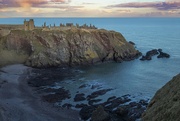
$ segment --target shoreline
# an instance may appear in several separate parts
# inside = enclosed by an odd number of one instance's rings
[[[1,68],[0,77],[0,98],[1,96],[0,105],[0,120],[3,121],[14,121],[18,120],[29,121],[50,121],[48,120],[54,121],[58,121],[59,119],[69,121],[77,121],[79,120],[79,116],[78,111],[73,110],[69,109],[62,109],[55,107],[51,104],[41,101],[41,99],[33,93],[33,90],[27,84],[26,79],[26,75],[29,68],[20,64],[16,65],[12,65]]]

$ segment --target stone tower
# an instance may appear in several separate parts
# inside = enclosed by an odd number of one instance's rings
[[[24,20],[24,30],[27,30],[25,31],[29,30],[33,30],[35,28],[34,24],[34,20],[32,19],[31,19],[28,21]]]
[[[24,30],[29,30],[29,25],[28,20],[27,22],[25,18],[24,23]]]
[[[29,21],[29,30],[33,30],[34,28],[34,21],[35,20],[31,19]]]

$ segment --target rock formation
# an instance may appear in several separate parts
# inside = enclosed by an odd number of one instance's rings
[[[98,107],[98,108],[92,112],[92,118],[91,116],[92,121],[109,121],[110,118],[108,113],[104,111],[104,109],[101,105],[99,106]]]
[[[140,54],[132,45],[128,43],[125,39],[120,33],[113,31],[102,30],[96,29],[89,29],[71,28],[73,29],[61,30],[44,31],[41,29],[36,29],[31,31],[17,30],[12,30],[9,34],[4,36],[0,35],[0,65],[10,64],[15,63],[24,63],[29,66],[36,67],[62,66],[67,65],[84,65],[113,60],[119,62],[126,60],[131,60],[136,58]]]
[[[162,49],[153,49],[147,52],[146,55],[142,55],[142,57],[140,58],[141,61],[150,60],[152,59],[152,56],[158,55],[157,58],[170,58],[170,55],[164,52],[162,52]],[[159,54],[159,55],[158,54]]]
[[[143,114],[142,119],[144,121],[179,121],[180,117],[179,112],[180,114],[180,107],[179,109],[180,103],[180,74],[179,74],[176,76],[169,82],[159,90],[157,92],[153,98],[150,102],[148,106],[147,111]]]

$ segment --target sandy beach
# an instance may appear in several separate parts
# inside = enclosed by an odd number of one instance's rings
[[[48,103],[42,102],[40,98],[33,94],[32,88],[31,88],[27,85],[26,78],[27,78],[26,73],[30,68],[20,64],[16,65],[12,65],[4,67],[0,69],[0,121],[77,121],[79,120],[79,116],[78,112],[70,109],[62,109],[55,107],[52,105]]]

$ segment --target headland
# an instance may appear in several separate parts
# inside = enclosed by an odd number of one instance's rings
[[[85,24],[81,26],[77,24],[73,25],[72,23],[68,23],[65,25],[61,24],[58,26],[54,25],[54,26],[43,24],[42,27],[35,27],[33,18],[28,21],[24,20],[24,24],[20,25],[0,25],[0,48],[1,50],[0,55],[1,59],[0,61],[0,65],[14,64],[18,63],[23,64],[34,67],[41,67],[62,66],[83,65],[87,65],[96,63],[100,62],[111,61],[113,60],[117,62],[120,62],[128,60],[132,60],[136,58],[140,53],[135,49],[133,45],[126,41],[122,34],[118,32],[101,29],[97,29],[93,24],[89,26]]]

